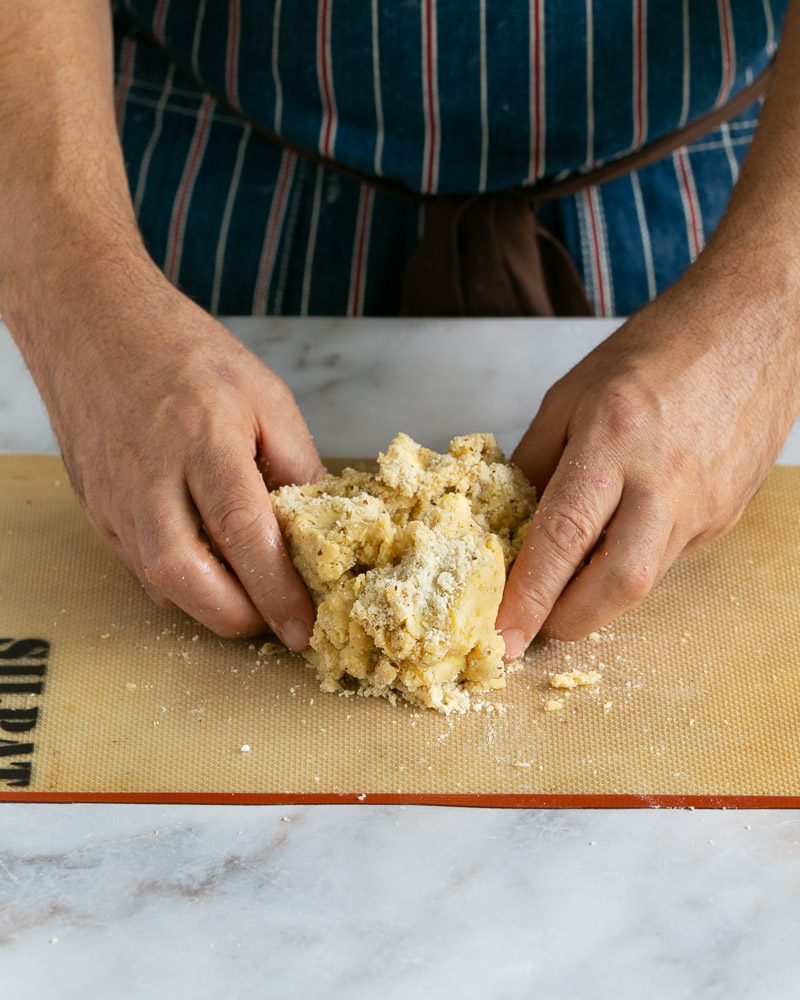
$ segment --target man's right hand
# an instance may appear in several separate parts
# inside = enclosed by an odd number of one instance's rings
[[[268,498],[268,487],[317,479],[324,471],[304,420],[287,386],[220,324],[170,285],[152,264],[141,261],[125,280],[101,273],[81,295],[71,294],[58,321],[67,335],[50,341],[50,358],[39,379],[72,482],[95,528],[160,606],[176,606],[222,636],[254,635],[265,630],[265,621],[291,649],[305,649],[314,620],[314,608],[287,554]]]

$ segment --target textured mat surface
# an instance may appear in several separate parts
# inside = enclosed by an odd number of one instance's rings
[[[535,644],[521,670],[509,676],[508,687],[475,712],[448,718],[372,699],[321,694],[312,671],[298,658],[281,651],[259,653],[261,642],[222,641],[178,613],[159,610],[98,541],[80,510],[57,458],[2,455],[0,462],[0,798],[58,800],[449,802],[482,805],[730,805],[800,806],[800,468],[776,468],[735,531],[709,549],[680,562],[643,607],[625,616],[592,642]],[[550,689],[549,676],[578,667],[601,670],[601,684],[567,694]],[[547,712],[545,703],[561,696],[563,707]]]

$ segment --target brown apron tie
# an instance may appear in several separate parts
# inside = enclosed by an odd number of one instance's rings
[[[421,240],[409,258],[403,278],[400,314],[414,316],[590,316],[594,314],[575,264],[564,245],[535,219],[536,201],[569,196],[589,186],[601,184],[656,162],[681,146],[691,143],[747,108],[765,92],[771,66],[726,103],[681,128],[624,157],[559,181],[543,182],[529,191],[518,189],[480,195],[440,196],[425,202],[425,226]]]
[[[402,315],[445,316],[591,316],[593,312],[576,267],[566,248],[537,222],[532,199],[518,193],[501,192],[497,194],[439,198],[426,204],[424,234],[409,260],[404,273],[400,311]]]

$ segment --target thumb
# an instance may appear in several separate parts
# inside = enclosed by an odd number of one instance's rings
[[[266,418],[260,421],[257,463],[268,489],[274,489],[283,485],[315,482],[324,476],[326,472],[308,427],[293,398],[288,403],[282,405],[280,414],[273,411],[273,419]]]

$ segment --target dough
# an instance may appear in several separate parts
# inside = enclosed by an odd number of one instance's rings
[[[446,454],[435,453],[400,433],[378,460],[377,474],[348,470],[309,486],[285,486],[272,494],[273,506],[292,558],[318,609],[307,657],[316,668],[324,690],[333,691],[355,684],[361,693],[394,698],[397,692],[413,703],[446,713],[468,709],[471,692],[502,688],[505,684],[502,640],[493,628],[507,572],[520,545],[535,502],[534,491],[519,469],[507,464],[492,434],[471,434],[453,439]]]

